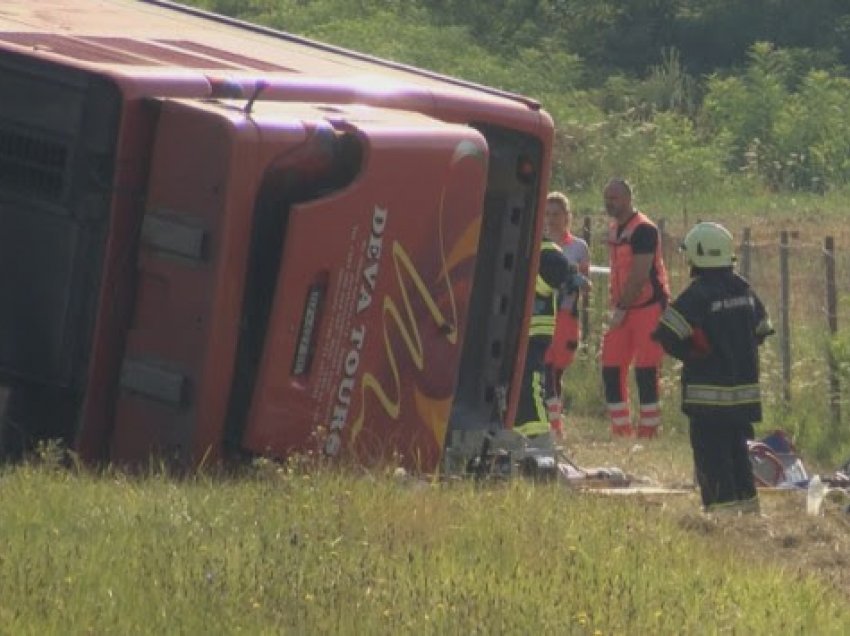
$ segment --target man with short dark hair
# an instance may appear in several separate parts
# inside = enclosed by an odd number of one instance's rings
[[[605,210],[610,219],[608,238],[610,265],[609,297],[610,307],[610,321],[602,343],[602,371],[607,409],[610,418],[612,435],[626,438],[636,433],[640,438],[654,438],[658,433],[661,417],[659,397],[659,371],[663,355],[662,347],[649,337],[669,299],[667,275],[662,256],[660,235],[656,226],[648,217],[633,206],[631,186],[623,179],[611,179],[603,191]],[[628,370],[634,362],[640,409],[636,428],[632,423],[628,394]]]

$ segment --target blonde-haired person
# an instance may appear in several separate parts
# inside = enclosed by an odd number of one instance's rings
[[[558,309],[552,341],[545,355],[545,361],[551,377],[550,383],[553,387],[553,393],[547,401],[547,408],[551,421],[560,420],[563,412],[562,393],[563,373],[572,364],[580,340],[579,305],[579,291],[568,292],[559,295]],[[590,288],[589,277],[590,259],[588,246],[585,240],[572,234],[573,212],[569,198],[563,192],[553,191],[547,197],[545,213],[544,236],[560,246],[566,259],[588,280],[582,292],[585,297]]]

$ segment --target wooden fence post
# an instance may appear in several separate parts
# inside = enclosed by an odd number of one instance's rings
[[[591,238],[592,232],[592,220],[590,216],[585,216],[583,220],[582,234],[582,238],[590,245]]]
[[[750,227],[743,228],[739,262],[739,271],[741,276],[749,280],[751,271],[751,250],[752,244]]]
[[[662,250],[662,257],[669,273],[671,271],[673,247],[670,235],[667,233],[666,224],[666,219],[660,218],[657,225],[658,229],[659,239],[663,243],[661,244]]]
[[[589,334],[589,326],[590,322],[589,317],[590,312],[589,301],[589,295],[582,293],[579,294],[580,304],[581,341],[586,344]],[[588,245],[588,250],[590,250],[592,231],[592,220],[590,216],[585,216],[583,220],[582,237]]]
[[[828,235],[824,241],[825,280],[826,286],[826,303],[827,321],[830,335],[834,338],[838,331],[837,308],[837,294],[835,268],[835,250],[834,237]],[[841,419],[841,386],[836,361],[831,349],[828,353],[829,391],[829,396],[832,419],[832,433],[837,434]]]
[[[786,406],[790,405],[791,397],[791,363],[790,308],[789,241],[789,232],[784,230],[780,232],[780,248],[779,252],[780,262],[780,304],[781,318],[780,345],[782,366],[783,396]]]

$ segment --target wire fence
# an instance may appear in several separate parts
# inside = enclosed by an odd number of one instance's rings
[[[797,231],[761,226],[740,228],[737,232],[737,269],[752,285],[768,309],[777,332],[774,348],[778,357],[779,376],[778,381],[781,400],[790,406],[797,390],[808,400],[812,389],[821,390],[828,400],[833,427],[841,423],[842,387],[840,370],[829,346],[830,339],[840,334],[841,317],[850,299],[850,250],[840,248],[839,241],[847,241],[849,237],[806,236]],[[658,222],[672,293],[676,296],[687,284],[690,276],[688,264],[679,250],[685,231],[672,228],[663,219]],[[606,307],[607,284],[599,280],[589,306],[582,308],[583,338],[588,349],[597,351]],[[579,232],[591,247],[591,258],[594,265],[607,264],[607,218],[586,216]],[[819,369],[813,375],[811,368]]]

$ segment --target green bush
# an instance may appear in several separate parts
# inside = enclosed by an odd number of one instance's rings
[[[678,200],[728,187],[731,181],[750,180],[776,191],[826,191],[850,182],[850,127],[844,115],[850,108],[850,83],[841,74],[842,51],[831,45],[841,33],[834,9],[819,5],[803,15],[813,24],[836,25],[834,37],[804,38],[794,29],[777,30],[778,42],[790,37],[795,46],[777,46],[766,40],[751,44],[740,70],[728,64],[699,81],[686,70],[694,65],[692,44],[679,36],[692,28],[707,38],[711,29],[735,30],[737,40],[772,34],[760,27],[755,14],[743,7],[707,6],[676,0],[665,3],[586,2],[474,1],[359,0],[350,3],[337,0],[192,0],[205,8],[353,49],[538,98],[551,113],[559,130],[553,175],[554,186],[576,191],[595,189],[611,174],[629,175],[646,189]],[[646,27],[638,37],[628,25],[636,21]]]

